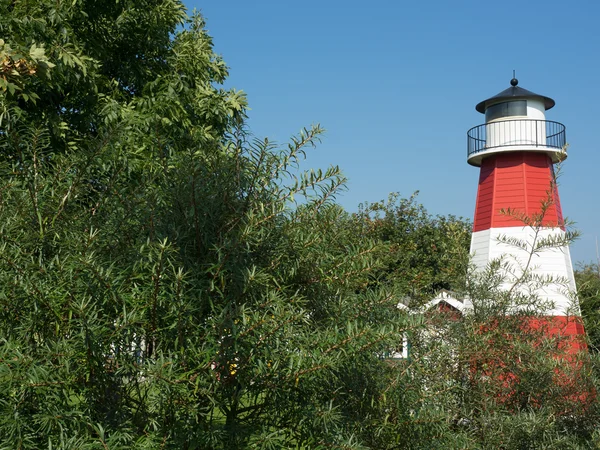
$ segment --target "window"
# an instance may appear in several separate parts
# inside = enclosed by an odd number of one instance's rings
[[[515,116],[527,116],[527,107],[526,100],[517,100],[513,101],[505,102],[493,105],[487,108],[485,112],[486,122],[492,121],[492,120],[504,117]]]

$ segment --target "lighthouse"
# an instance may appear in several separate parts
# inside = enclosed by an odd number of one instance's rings
[[[480,169],[471,245],[472,260],[476,270],[483,271],[495,260],[504,275],[502,289],[539,298],[540,309],[537,321],[541,319],[548,325],[549,333],[562,335],[569,338],[569,352],[575,352],[584,347],[583,340],[584,331],[580,316],[573,271],[555,176],[555,165],[566,158],[566,132],[564,124],[546,119],[546,112],[555,106],[555,101],[548,97],[534,93],[519,86],[517,79],[513,77],[508,88],[476,105],[476,110],[485,115],[485,123],[471,128],[467,133],[468,148],[467,163]]]

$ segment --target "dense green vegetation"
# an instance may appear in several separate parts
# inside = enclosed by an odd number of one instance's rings
[[[588,264],[577,268],[575,272],[575,276],[582,314],[585,321],[586,330],[589,340],[591,351],[596,352],[600,351],[600,264]]]
[[[414,196],[365,205],[355,214],[348,214],[334,200],[345,179],[337,167],[300,173],[298,166],[323,133],[319,126],[308,127],[284,145],[253,137],[245,125],[246,101],[242,92],[220,88],[228,73],[225,63],[215,53],[200,14],[189,17],[178,0],[142,1],[0,0],[0,449],[75,448],[226,448],[584,448],[598,442],[594,359],[566,364],[556,341],[523,331],[521,317],[499,321],[498,306],[510,302],[492,268],[478,280],[468,276],[469,223],[456,217],[432,217]],[[410,313],[396,306],[402,302],[415,312],[442,287],[467,296],[477,305],[477,314],[464,317]],[[411,339],[410,359],[391,360],[385,356],[398,349],[406,336]],[[594,317],[597,291],[584,291],[586,317]],[[586,286],[598,280],[583,270]]]

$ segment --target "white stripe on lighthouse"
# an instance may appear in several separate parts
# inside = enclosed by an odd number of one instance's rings
[[[542,284],[535,290],[537,295],[547,301],[550,307],[544,311],[539,312],[544,315],[555,316],[581,316],[580,311],[576,298],[576,289],[572,265],[568,246],[546,248],[532,252],[532,248],[543,239],[554,237],[561,239],[565,238],[565,232],[560,228],[540,228],[537,233],[532,227],[517,227],[511,226],[477,231],[472,234],[471,247],[472,261],[477,270],[484,270],[491,261],[501,258],[503,262],[507,264],[509,269],[502,272],[507,277],[502,287],[507,290],[522,276],[523,270],[527,270],[538,278],[544,278],[551,281]],[[527,249],[520,248],[505,241],[512,239],[527,243]],[[527,287],[523,285],[521,292]]]

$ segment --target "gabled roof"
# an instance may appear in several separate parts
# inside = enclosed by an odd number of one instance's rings
[[[437,306],[445,304],[462,313],[467,306],[463,301],[458,299],[454,297],[454,294],[449,291],[445,290],[440,290],[434,299],[424,305],[423,310],[427,311]]]

